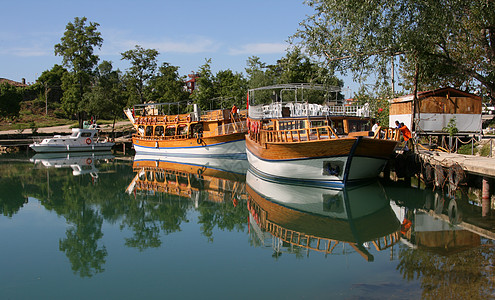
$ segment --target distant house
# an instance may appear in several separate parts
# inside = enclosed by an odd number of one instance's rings
[[[416,125],[416,132],[419,134],[436,134],[443,133],[442,129],[446,127],[451,119],[455,117],[456,126],[460,134],[473,134],[480,133],[482,128],[482,98],[477,95],[447,87],[430,91],[418,92],[418,104],[415,116]],[[414,95],[412,94],[396,98],[390,101],[389,122],[390,126],[395,126],[395,121],[403,122],[408,128],[412,129],[413,115],[413,103]]]
[[[18,82],[4,78],[0,78],[0,84],[6,83],[17,87],[27,87],[28,85],[26,83],[24,78],[23,77],[22,82]]]

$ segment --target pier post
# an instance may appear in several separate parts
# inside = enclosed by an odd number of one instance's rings
[[[489,182],[489,178],[485,177],[483,177],[482,182],[482,217],[486,217],[489,214],[491,206],[491,199],[489,189],[490,191]]]

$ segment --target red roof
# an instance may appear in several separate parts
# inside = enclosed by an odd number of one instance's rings
[[[3,78],[0,78],[0,84],[6,83],[17,87],[27,87],[28,85],[24,83],[18,82],[11,80]]]

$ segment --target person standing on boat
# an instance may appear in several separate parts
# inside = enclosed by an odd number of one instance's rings
[[[408,144],[410,144],[410,140],[412,136],[411,132],[404,123],[400,123],[400,128],[399,128],[403,136],[405,144],[404,151],[409,151]]]
[[[231,113],[234,119],[236,119],[238,116],[238,109],[235,104],[234,104],[232,108]]]

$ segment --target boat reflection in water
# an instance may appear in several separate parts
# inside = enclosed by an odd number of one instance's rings
[[[196,207],[199,201],[221,202],[232,201],[236,206],[240,199],[245,199],[245,176],[248,165],[245,155],[238,155],[226,156],[221,158],[207,157],[189,157],[169,156],[149,154],[137,154],[134,158],[133,169],[136,174],[134,178],[125,191],[130,194],[141,191],[151,193],[164,193],[189,198],[194,201]]]
[[[333,189],[284,184],[274,181],[268,181],[259,177],[250,168],[246,176],[250,225],[250,233],[252,237],[264,246],[272,246],[277,256],[283,251],[296,252],[295,248],[310,250],[331,254],[339,244],[348,244],[368,261],[373,261],[373,256],[368,250],[372,245],[379,251],[386,249],[397,243],[400,238],[400,224],[381,185],[376,181],[365,185],[337,190]]]
[[[111,151],[102,151],[98,152],[77,152],[55,153],[39,153],[34,155],[30,160],[32,162],[36,165],[42,165],[47,168],[72,168],[72,172],[73,176],[77,176],[86,174],[90,174],[94,179],[98,178],[98,170],[94,165],[100,160],[109,160],[115,157]]]

